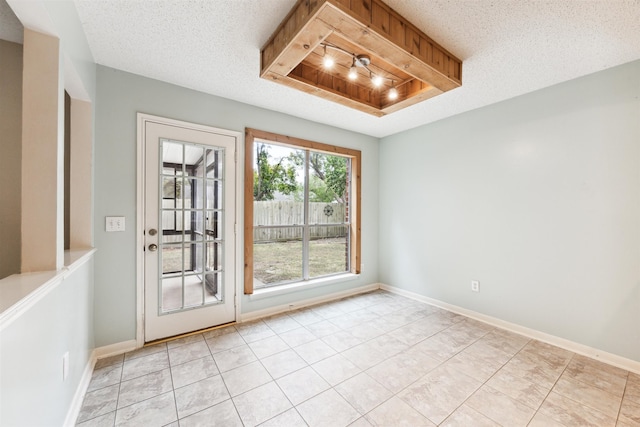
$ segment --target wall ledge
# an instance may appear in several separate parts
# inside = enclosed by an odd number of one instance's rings
[[[0,280],[0,332],[4,329],[57,287],[71,274],[92,258],[96,250],[94,247],[89,249],[68,251],[65,252],[65,266],[57,271],[48,271],[29,273],[15,274]]]
[[[637,374],[640,374],[640,362],[607,352],[572,341],[500,319],[444,302],[393,286],[385,284],[380,284],[381,289],[444,309],[482,322],[512,332],[556,346],[564,349]]]

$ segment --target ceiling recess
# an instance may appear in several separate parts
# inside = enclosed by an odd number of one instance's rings
[[[376,116],[383,116],[461,86],[462,62],[380,0],[299,0],[270,38],[261,51],[261,77],[268,79]],[[325,67],[328,62],[334,63],[330,70]],[[378,87],[374,86],[375,77],[378,77]],[[333,61],[325,61],[330,54]]]

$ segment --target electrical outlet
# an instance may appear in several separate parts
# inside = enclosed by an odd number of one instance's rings
[[[475,280],[474,280],[472,281],[471,282],[471,290],[474,292],[479,292],[480,290],[480,285],[479,281]]]
[[[104,218],[106,224],[105,228],[107,232],[116,232],[125,231],[125,216],[109,216]]]
[[[63,355],[62,362],[62,377],[63,381],[66,381],[69,371],[69,352],[67,352]]]

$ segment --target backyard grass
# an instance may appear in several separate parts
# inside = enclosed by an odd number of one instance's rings
[[[271,284],[298,279],[302,279],[302,241],[286,241],[282,242],[260,243],[254,244],[254,277],[265,284]],[[346,271],[347,267],[344,238],[330,238],[310,241],[309,254],[309,263],[310,277],[317,277]]]

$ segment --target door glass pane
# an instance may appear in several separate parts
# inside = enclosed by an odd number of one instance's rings
[[[222,270],[223,244],[221,233],[222,224],[221,219],[224,213],[222,193],[222,162],[224,158],[224,149],[177,141],[161,140],[162,160],[159,192],[161,197],[160,208],[161,239],[159,239],[160,273],[159,285],[162,297],[159,306],[159,314],[178,311],[223,302],[223,292],[224,274]]]

